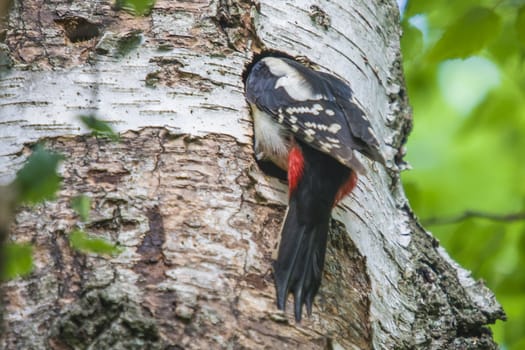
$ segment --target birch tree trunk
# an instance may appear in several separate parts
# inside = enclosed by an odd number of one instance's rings
[[[414,349],[496,349],[487,325],[505,317],[492,292],[449,258],[438,242],[417,221],[404,194],[398,173],[403,169],[403,146],[412,124],[401,68],[399,14],[394,1],[326,0],[314,6],[310,1],[233,0],[157,1],[149,15],[137,18],[115,7],[110,1],[16,0],[12,6],[5,29],[0,32],[0,61],[3,66],[0,76],[0,177],[4,183],[12,180],[36,141],[67,156],[61,169],[64,184],[55,201],[19,210],[10,231],[10,240],[34,244],[34,266],[30,276],[5,283],[3,349],[209,349],[227,348]],[[244,99],[242,72],[255,53],[270,48],[306,58],[349,82],[376,129],[389,163],[387,168],[362,160],[371,168],[367,177],[360,177],[356,190],[334,212],[322,285],[311,316],[296,325],[290,304],[286,313],[276,310],[271,264],[286,206],[286,185],[261,173],[253,159],[251,118]],[[79,222],[70,205],[70,199],[83,192],[92,198],[92,214],[84,230],[121,245],[125,250],[115,257],[79,253],[68,246],[68,235]],[[122,135],[118,144],[89,136],[76,117],[92,113],[109,121]]]

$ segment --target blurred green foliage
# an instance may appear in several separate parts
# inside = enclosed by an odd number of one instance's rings
[[[37,144],[23,166],[17,173],[15,180],[0,191],[3,194],[12,194],[3,196],[0,200],[5,202],[1,206],[6,212],[2,214],[3,218],[2,223],[1,231],[5,232],[10,218],[18,206],[24,204],[36,204],[45,200],[53,199],[61,184],[61,177],[58,175],[57,170],[59,163],[63,158],[61,155],[47,150],[42,146]],[[1,253],[0,276],[0,280],[6,280],[25,275],[31,272],[32,268],[32,246],[26,243],[2,242],[5,237],[0,238],[2,254]]]
[[[54,198],[61,185],[61,178],[57,171],[60,162],[64,159],[62,155],[52,152],[37,144],[23,166],[17,173],[15,180],[7,186],[0,187],[0,207],[7,213],[0,213],[1,223],[0,232],[6,232],[8,223],[20,205],[29,204],[33,205]],[[0,280],[7,280],[28,274],[32,271],[32,246],[26,243],[2,242],[5,237],[0,237]],[[85,253],[114,255],[121,252],[121,249],[103,239],[90,237],[83,231],[76,229],[68,237],[72,248]],[[95,136],[108,138],[113,141],[119,141],[119,135],[105,122],[92,115],[78,117],[91,132]],[[78,215],[82,223],[88,221],[91,207],[91,199],[83,194],[72,198],[71,207]]]
[[[116,0],[115,5],[116,8],[125,10],[131,13],[131,14],[139,16],[148,15],[155,3],[155,0]]]
[[[83,231],[79,230],[75,230],[69,234],[69,242],[72,248],[85,253],[90,253],[110,255],[115,255],[121,252],[121,248],[120,248],[114,244],[109,242],[104,239],[96,237],[91,237]]]
[[[403,34],[402,47],[409,98],[414,111],[414,130],[409,138],[407,159],[414,169],[403,174],[403,181],[412,206],[424,225],[437,236],[453,258],[472,271],[475,277],[484,279],[506,311],[509,320],[492,326],[496,339],[503,349],[514,350],[525,349],[525,275],[521,269],[525,264],[525,2],[514,0],[476,0],[446,1],[409,0],[402,17]]]
[[[7,243],[2,246],[4,263],[1,279],[3,281],[26,275],[30,273],[33,267],[32,256],[32,246],[29,244]]]
[[[106,121],[99,119],[93,115],[80,115],[79,118],[86,128],[90,129],[93,136],[97,137],[108,138],[114,141],[119,141],[119,134],[113,131],[111,127]]]
[[[82,222],[86,222],[89,218],[91,203],[91,198],[83,194],[73,198],[71,202],[71,206],[79,216]]]
[[[115,255],[121,252],[122,250],[114,244],[102,238],[96,237],[91,237],[81,229],[76,229],[68,235],[70,246],[74,249],[84,253],[89,253],[109,255]],[[81,194],[81,195],[74,197],[71,202],[71,206],[79,216],[82,222],[85,222],[89,220],[91,205],[91,199],[87,195]]]
[[[23,168],[18,171],[16,177],[14,184],[17,190],[18,201],[22,203],[29,203],[34,204],[45,200],[54,198],[56,192],[60,186],[61,180],[56,171],[58,164],[64,158],[60,155],[46,150],[41,146],[37,145],[32,153],[28,158]]]

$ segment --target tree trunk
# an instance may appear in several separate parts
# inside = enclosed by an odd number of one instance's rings
[[[34,266],[32,275],[4,284],[4,332],[0,344],[3,349],[214,349],[218,348],[423,349],[496,349],[487,325],[505,316],[490,290],[451,260],[439,244],[420,224],[410,209],[398,174],[403,169],[402,148],[412,124],[401,70],[399,13],[394,1],[325,0],[316,7],[307,2],[229,0],[181,2],[158,1],[148,16],[135,17],[105,1],[17,1],[13,3],[0,46],[1,84],[0,117],[0,177],[4,183],[11,180],[30,151],[29,145],[38,141],[67,156],[61,169],[64,184],[55,201],[19,210],[10,231],[10,240],[34,244]],[[338,75],[351,84],[357,98],[372,121],[388,160],[388,169],[363,159],[370,169],[349,198],[334,210],[323,282],[311,317],[295,324],[290,303],[285,313],[276,310],[271,265],[287,201],[286,184],[262,174],[253,159],[251,118],[244,99],[242,73],[254,53],[273,48],[315,62],[320,69]],[[122,253],[113,257],[80,253],[70,248],[67,235],[80,223],[70,205],[70,199],[83,192],[92,198],[92,214],[83,229],[125,247]],[[122,133],[118,144],[86,135],[77,116],[96,113]]]

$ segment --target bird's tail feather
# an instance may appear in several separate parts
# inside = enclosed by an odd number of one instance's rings
[[[296,320],[300,322],[302,313],[302,305],[306,304],[308,314],[311,315],[313,300],[321,283],[327,241],[329,214],[315,220],[311,220],[300,213],[300,206],[295,205],[292,200],[283,227],[277,260],[274,265],[278,307],[284,311],[288,293],[292,292],[294,296],[294,311]]]

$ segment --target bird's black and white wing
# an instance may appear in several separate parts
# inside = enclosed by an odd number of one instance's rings
[[[364,167],[354,155],[355,150],[374,160],[384,163],[379,144],[370,123],[365,114],[353,100],[352,91],[349,86],[339,79],[332,75],[312,70],[293,60],[279,57],[266,57],[254,64],[246,83],[246,95],[249,102],[272,117],[278,124],[283,126],[292,133],[295,137],[316,149],[333,157],[343,164],[361,173],[365,172]]]

